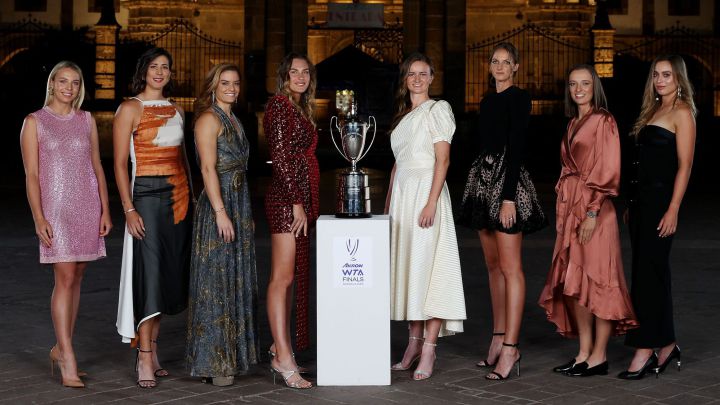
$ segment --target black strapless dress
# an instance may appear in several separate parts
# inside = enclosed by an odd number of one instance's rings
[[[678,163],[675,134],[667,129],[653,125],[647,125],[639,132],[636,148],[637,158],[634,164],[636,171],[634,178],[631,182],[630,214],[629,225],[631,237],[632,253],[631,297],[640,327],[628,331],[624,344],[637,348],[655,348],[665,346],[675,341],[669,258],[673,236],[660,238],[657,228],[671,201]]]

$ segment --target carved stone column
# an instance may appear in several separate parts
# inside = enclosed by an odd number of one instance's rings
[[[598,3],[595,18],[595,22],[591,29],[593,44],[593,62],[598,75],[602,78],[613,78],[614,41],[615,29],[611,26],[604,0]]]
[[[115,100],[116,46],[120,27],[115,17],[113,0],[104,0],[102,6],[101,17],[94,27],[96,48],[95,69],[95,99],[100,100]]]

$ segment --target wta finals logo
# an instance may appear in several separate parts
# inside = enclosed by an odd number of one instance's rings
[[[372,254],[373,242],[372,238],[362,236],[342,237],[338,236],[333,238],[333,257],[332,261],[334,269],[334,283],[335,287],[369,287],[371,283]]]
[[[355,255],[357,252],[359,245],[359,239],[355,239],[353,243],[352,239],[348,239],[346,243],[346,248],[349,254],[351,262],[352,261],[356,261]]]

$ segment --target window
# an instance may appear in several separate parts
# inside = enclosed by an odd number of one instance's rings
[[[668,14],[671,16],[700,16],[700,0],[668,0]]]
[[[615,15],[628,15],[628,0],[605,0],[606,7],[608,14]]]
[[[43,12],[47,11],[47,0],[15,0],[14,3],[16,12]]]
[[[105,0],[88,0],[88,12],[98,12],[98,13],[102,11],[102,6]],[[113,0],[114,4],[114,8],[116,13],[119,12],[119,0]]]

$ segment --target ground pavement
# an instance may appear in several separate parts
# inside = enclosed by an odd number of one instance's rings
[[[88,373],[85,390],[65,388],[49,372],[48,350],[55,343],[49,311],[52,276],[50,267],[38,265],[38,249],[22,185],[0,185],[0,335],[0,404],[68,403],[210,404],[215,403],[302,404],[581,404],[585,403],[646,404],[693,404],[720,403],[720,314],[720,216],[718,198],[692,190],[684,205],[672,258],[677,333],[683,353],[683,371],[670,368],[658,379],[652,378],[626,382],[615,377],[627,364],[633,352],[622,345],[622,338],[613,338],[609,348],[610,376],[573,379],[552,373],[551,367],[565,362],[576,353],[576,341],[559,337],[536,303],[550,263],[554,238],[552,226],[526,239],[523,251],[528,293],[520,348],[523,355],[521,375],[502,382],[484,380],[487,371],[474,366],[485,355],[492,332],[486,274],[477,237],[471,230],[457,228],[469,320],[465,323],[465,333],[441,339],[437,348],[438,358],[433,376],[424,383],[411,380],[411,371],[392,373],[392,385],[380,387],[322,387],[304,391],[292,390],[272,383],[266,356],[261,364],[228,388],[206,385],[187,375],[184,368],[185,314],[163,319],[160,359],[172,376],[160,379],[157,389],[140,389],[135,386],[134,352],[121,342],[114,329],[120,265],[122,217],[116,195],[111,198],[116,228],[107,241],[108,258],[91,264],[85,276],[75,339],[76,352],[81,369]],[[257,235],[258,276],[261,282],[259,317],[263,351],[271,344],[263,304],[269,268],[269,232],[263,217],[260,199],[268,178],[252,179]],[[393,323],[392,352],[395,362],[401,357],[407,337],[403,323]],[[551,184],[539,184],[541,199],[551,216],[554,197]],[[298,354],[299,363],[313,367],[313,349]],[[331,212],[332,192],[323,192],[323,213]],[[323,190],[332,190],[333,173],[323,173]],[[625,263],[629,266],[627,228],[622,228]],[[461,181],[450,184],[455,204],[462,187]],[[375,204],[383,203],[382,191],[375,194]],[[376,179],[378,185],[387,181]]]

